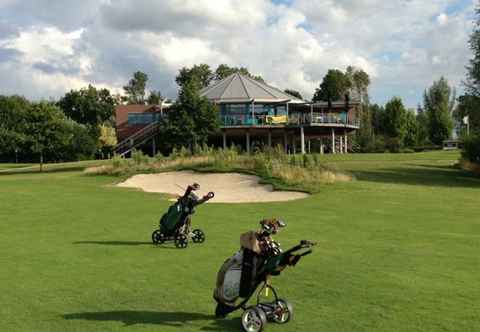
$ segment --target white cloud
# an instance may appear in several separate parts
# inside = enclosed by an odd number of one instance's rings
[[[152,88],[159,89],[170,97],[175,97],[176,89],[174,77],[181,67],[204,62],[214,67],[221,63],[248,67],[253,73],[260,74],[269,82],[281,88],[296,89],[309,98],[329,68],[345,69],[350,64],[366,70],[372,78],[371,92],[373,101],[383,102],[394,95],[403,96],[410,107],[420,101],[422,91],[435,79],[443,75],[457,86],[466,74],[464,68],[470,56],[467,43],[472,26],[471,17],[474,12],[474,4],[465,5],[461,0],[400,0],[396,1],[368,0],[296,0],[290,5],[281,5],[261,0],[173,0],[155,1],[143,0],[89,1],[79,2],[54,0],[31,3],[17,0],[0,0],[0,74],[14,77],[15,84],[0,82],[0,94],[18,92],[34,97],[58,96],[67,90],[91,83],[119,89],[126,83],[133,71],[142,70],[149,74]]]
[[[438,24],[441,26],[443,26],[447,24],[448,22],[448,15],[444,13],[440,13],[442,14],[438,15],[436,19]]]

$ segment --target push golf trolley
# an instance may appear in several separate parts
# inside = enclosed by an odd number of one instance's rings
[[[305,240],[287,251],[283,251],[278,243],[273,240],[270,235],[276,233],[279,227],[286,226],[281,220],[262,220],[262,231],[245,233],[241,237],[242,249],[224,263],[217,275],[217,283],[214,292],[214,298],[217,303],[215,313],[216,317],[225,317],[230,313],[239,309],[244,309],[241,319],[241,324],[244,331],[249,332],[261,332],[269,320],[283,325],[293,317],[293,307],[287,300],[279,298],[277,292],[270,283],[271,277],[279,275],[287,266],[295,266],[302,257],[311,253],[313,247],[316,243]],[[264,291],[273,293],[273,300],[268,302],[261,302],[261,296]],[[257,291],[256,304],[249,306],[247,304]]]
[[[162,244],[168,241],[174,241],[175,246],[178,248],[187,248],[189,240],[195,243],[203,243],[205,240],[205,233],[200,229],[195,229],[191,230],[191,216],[195,211],[195,207],[213,198],[215,193],[211,192],[201,198],[200,198],[194,193],[201,187],[196,183],[188,186],[183,196],[179,197],[176,203],[170,206],[168,210],[161,218],[159,224],[159,228],[152,232],[152,242],[155,244]]]

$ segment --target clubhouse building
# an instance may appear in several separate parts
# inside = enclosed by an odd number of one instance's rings
[[[227,147],[233,144],[240,146],[247,152],[259,149],[281,145],[288,153],[347,153],[351,148],[349,137],[352,133],[359,129],[359,103],[350,101],[332,102],[307,102],[290,95],[276,88],[243,75],[235,73],[216,83],[201,90],[199,94],[218,106],[221,125],[221,130],[219,134],[210,138],[211,143],[217,146]],[[150,139],[155,146],[155,135],[160,129],[158,122],[164,111],[161,107],[148,107],[138,108],[136,112],[132,111],[136,105],[117,106],[117,122],[122,121],[116,125],[119,136],[119,145],[116,150],[120,154],[124,154],[133,147],[147,143]],[[129,135],[120,135],[121,131]]]

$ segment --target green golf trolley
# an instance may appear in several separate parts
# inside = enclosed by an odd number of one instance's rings
[[[221,318],[225,317],[230,313],[239,309],[244,309],[241,319],[241,324],[244,331],[249,332],[261,332],[269,320],[279,324],[286,324],[293,317],[293,307],[287,300],[279,298],[277,292],[269,282],[272,276],[277,276],[288,266],[295,266],[302,257],[312,253],[312,247],[317,244],[308,240],[303,240],[297,245],[288,250],[283,251],[278,243],[269,236],[276,233],[280,227],[284,227],[285,223],[280,220],[273,219],[261,221],[262,230],[258,232],[252,231],[241,235],[241,249],[234,255],[226,260],[218,272],[216,286],[213,297],[217,303],[215,313],[216,317]],[[273,293],[273,300],[267,302],[261,301],[261,295],[264,291]],[[247,305],[250,299],[257,292],[255,305]]]
[[[159,224],[159,228],[153,231],[151,236],[153,244],[162,244],[168,241],[173,241],[177,248],[186,248],[190,239],[195,243],[203,243],[205,240],[205,233],[199,228],[191,230],[191,216],[195,211],[195,207],[206,202],[214,197],[214,193],[210,192],[201,198],[196,195],[195,191],[199,190],[200,186],[196,183],[188,186],[183,196],[179,197],[175,204],[171,205],[166,213],[161,218]]]

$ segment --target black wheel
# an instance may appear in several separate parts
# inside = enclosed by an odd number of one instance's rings
[[[205,234],[202,230],[198,229],[194,229],[192,233],[193,233],[192,240],[195,243],[203,243],[205,240]]]
[[[246,309],[242,315],[241,319],[241,323],[243,331],[248,332],[261,332],[265,326],[267,322],[267,318],[265,312],[259,307],[254,306]]]
[[[186,248],[188,244],[188,239],[186,235],[182,234],[178,234],[175,238],[174,243],[177,248]]]
[[[164,234],[160,232],[160,230],[156,229],[152,234],[152,242],[155,244],[163,244],[165,242],[165,238]]]
[[[292,318],[293,314],[293,308],[291,304],[287,301],[283,299],[278,299],[275,304],[276,304],[274,313],[273,314],[273,321],[280,324],[284,324],[288,322]]]

